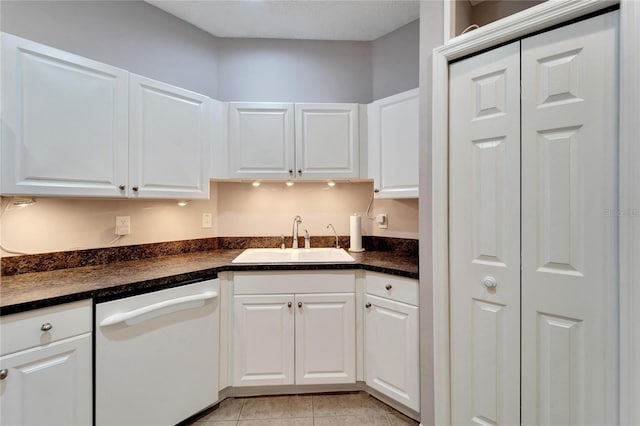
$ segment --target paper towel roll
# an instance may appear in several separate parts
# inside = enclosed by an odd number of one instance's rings
[[[362,247],[361,217],[361,216],[355,213],[350,216],[350,246],[349,251],[354,252],[361,252],[365,250]]]

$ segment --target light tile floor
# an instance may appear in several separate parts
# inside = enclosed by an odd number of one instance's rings
[[[230,398],[225,400],[214,410],[192,423],[193,426],[315,426],[369,425],[373,426],[382,425],[387,426],[418,425],[418,423],[363,392],[355,393],[271,396],[243,398]]]

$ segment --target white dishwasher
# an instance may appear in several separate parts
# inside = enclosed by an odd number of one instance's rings
[[[174,425],[216,402],[218,397],[219,280],[215,279],[96,304],[95,353],[96,425],[154,425]]]

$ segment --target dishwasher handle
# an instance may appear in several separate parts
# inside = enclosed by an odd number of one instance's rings
[[[206,300],[218,297],[217,291],[210,291],[204,293],[186,296],[168,300],[149,305],[126,312],[116,313],[102,320],[99,325],[105,327],[125,322],[129,325],[133,325],[158,316],[164,314],[175,312],[180,310],[203,306]]]

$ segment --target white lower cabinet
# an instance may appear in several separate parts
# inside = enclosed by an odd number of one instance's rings
[[[92,368],[91,301],[84,301],[0,317],[0,325],[2,344],[2,355],[0,359],[0,425],[87,425],[92,423]]]
[[[310,294],[296,295],[296,321],[295,325],[296,361],[296,384],[320,384],[355,383],[356,358],[355,349],[355,294],[350,294]]]
[[[232,386],[356,383],[356,373],[355,274],[350,271],[333,271],[327,274],[317,273],[236,273],[234,277],[232,352]],[[332,291],[320,293],[321,289]]]
[[[415,280],[386,276],[382,274],[367,274],[367,293],[365,297],[365,370],[366,384],[377,391],[414,410],[419,412],[419,343],[418,326],[419,322],[417,302],[418,284]]]
[[[234,296],[233,310],[234,314],[233,353],[234,368],[233,381],[235,386],[274,385],[294,384],[294,311],[293,306],[294,296],[290,294],[283,295],[238,295]]]

